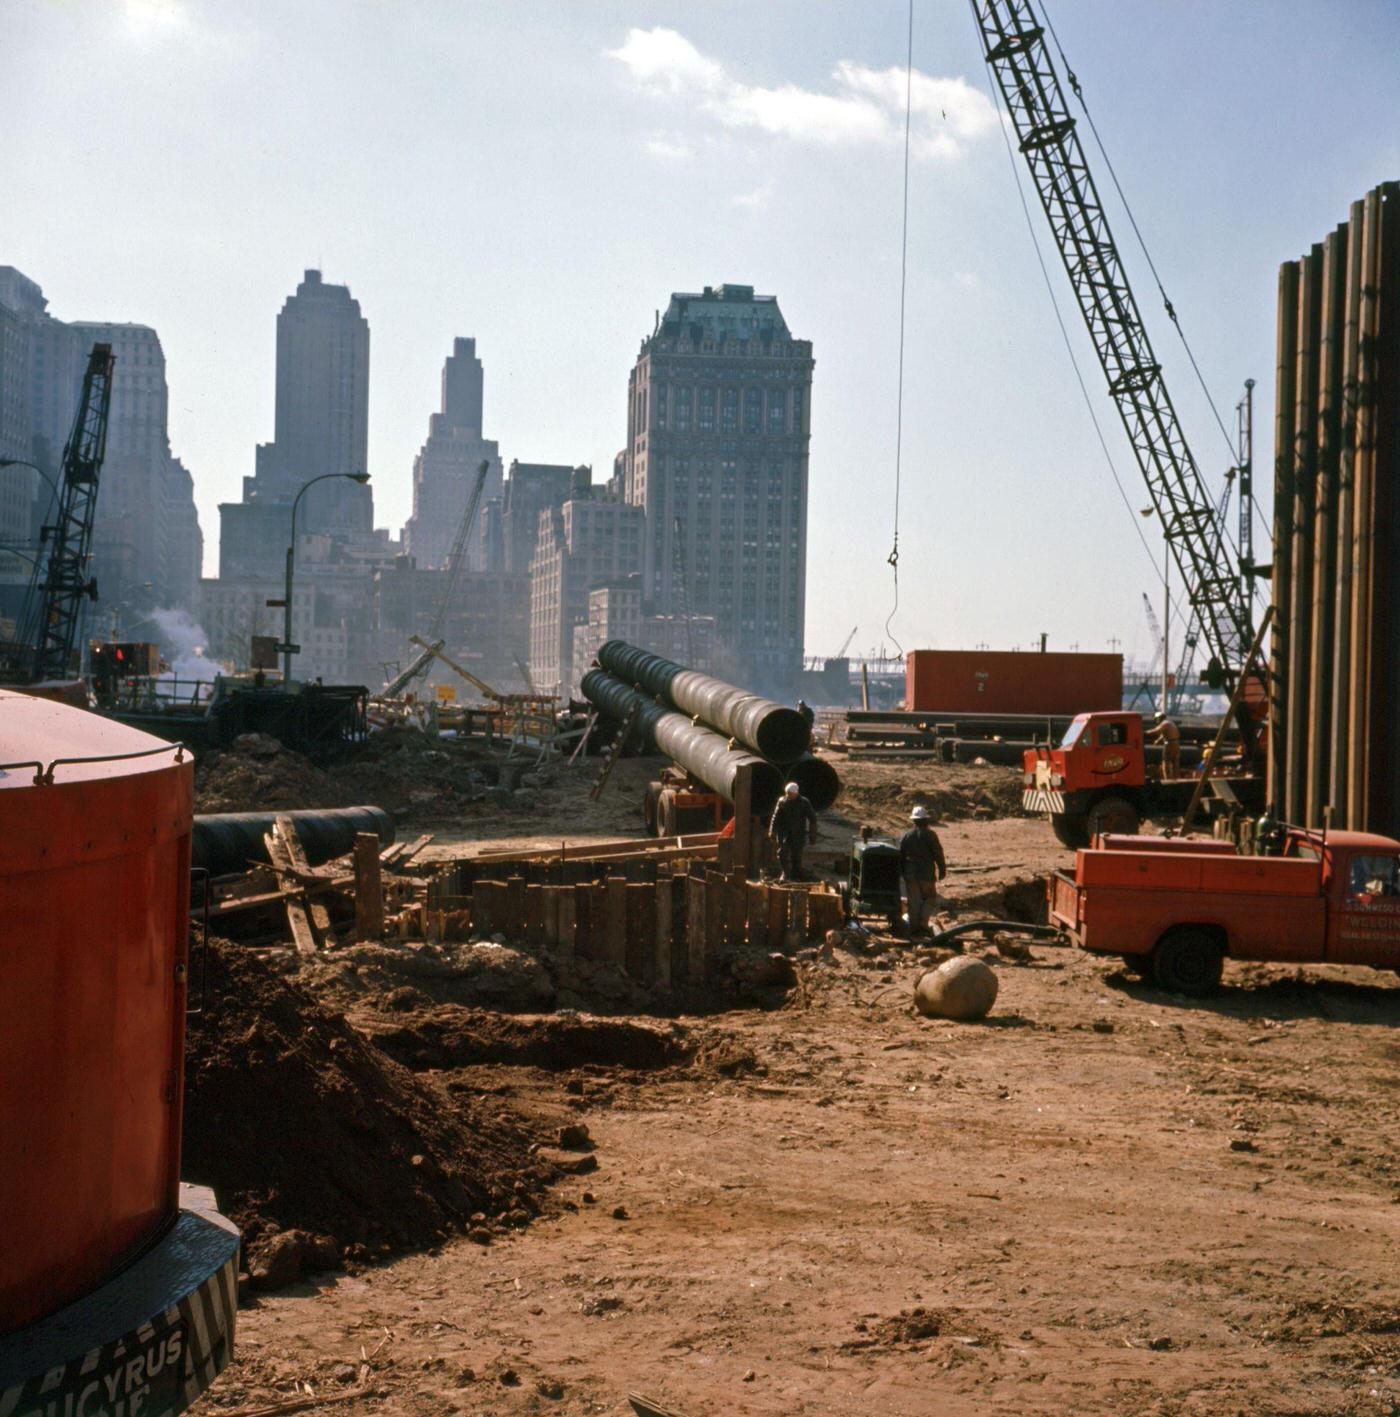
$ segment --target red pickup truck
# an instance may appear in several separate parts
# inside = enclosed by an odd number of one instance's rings
[[[1085,950],[1121,956],[1129,968],[1173,992],[1202,995],[1218,986],[1225,957],[1261,961],[1354,964],[1400,970],[1400,842],[1380,835],[1343,831],[1326,833],[1289,829],[1277,855],[1240,855],[1228,841],[1104,836],[1098,848],[1078,850],[1074,873],[1056,872],[1047,883],[1049,919]]]

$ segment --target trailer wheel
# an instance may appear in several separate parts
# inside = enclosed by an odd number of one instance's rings
[[[1083,814],[1063,814],[1051,814],[1051,824],[1054,834],[1061,844],[1070,849],[1077,849],[1089,846],[1091,838],[1088,826],[1088,818]]]
[[[1155,983],[1166,991],[1193,996],[1203,996],[1212,993],[1219,985],[1223,970],[1223,952],[1217,939],[1208,931],[1192,928],[1183,928],[1172,931],[1159,942],[1152,954],[1152,973]]]
[[[648,832],[655,836],[659,836],[657,806],[662,787],[659,782],[653,781],[646,788],[643,805],[644,821]]]
[[[677,814],[674,794],[669,788],[661,788],[656,805],[657,821],[656,834],[660,839],[677,836]]]
[[[1141,819],[1137,807],[1127,798],[1116,794],[1100,799],[1090,808],[1087,815],[1087,826],[1090,837],[1107,834],[1137,835],[1139,831]]]

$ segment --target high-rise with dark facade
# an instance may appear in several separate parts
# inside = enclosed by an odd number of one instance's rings
[[[369,326],[346,286],[325,283],[319,270],[307,270],[295,293],[287,299],[277,319],[274,441],[257,447],[254,477],[245,477],[241,502],[221,505],[220,575],[274,574],[285,549],[289,506],[302,485],[327,473],[353,473],[367,470]],[[370,487],[339,478],[320,484],[304,497],[298,516],[299,533],[371,533],[373,509]]]
[[[716,662],[746,684],[778,687],[795,681],[803,660],[809,421],[813,362],[811,342],[793,337],[773,295],[756,295],[752,286],[725,285],[673,296],[652,334],[644,340],[630,378],[624,497],[647,513],[642,585],[645,599],[657,613],[713,616]]]

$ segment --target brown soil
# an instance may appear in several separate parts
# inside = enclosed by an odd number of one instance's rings
[[[1378,1413],[1400,1402],[1400,1343],[1393,1258],[1400,1235],[1400,1126],[1393,1106],[1400,986],[1366,970],[1229,965],[1220,997],[1192,1004],[1127,979],[1116,964],[1037,945],[1028,965],[992,957],[1002,982],[996,1010],[981,1026],[917,1019],[909,1002],[920,959],[900,950],[871,957],[837,949],[833,964],[807,963],[793,1006],[779,1013],[736,1012],[698,1025],[608,1021],[614,1035],[588,1039],[587,1020],[503,1018],[449,1007],[356,1013],[354,1021],[433,1081],[544,1114],[561,1107],[589,1126],[598,1170],[556,1186],[536,1223],[485,1248],[461,1240],[307,1292],[266,1297],[240,1316],[240,1361],[205,1400],[214,1410],[291,1396],[294,1382],[335,1392],[337,1370],[365,1386],[357,1409],[388,1414],[626,1412],[625,1392],[644,1391],[688,1417],[723,1414],[1191,1414]],[[958,848],[961,859],[984,857],[976,834],[1038,823],[972,823]]]
[[[537,1119],[457,1095],[413,1077],[335,1015],[238,946],[214,942],[210,949],[204,1010],[189,1020],[184,1178],[213,1186],[223,1207],[242,1227],[246,1250],[252,1257],[281,1230],[298,1229],[331,1238],[343,1255],[361,1260],[439,1242],[479,1212],[497,1217],[533,1204],[550,1173],[527,1153],[540,1131]]]
[[[836,754],[829,759],[842,779],[842,793],[834,810],[837,815],[858,824],[868,824],[883,832],[905,831],[914,806],[925,806],[936,824],[1021,816],[1022,773],[1018,770],[997,765],[977,766],[918,760],[898,762],[852,761]]]

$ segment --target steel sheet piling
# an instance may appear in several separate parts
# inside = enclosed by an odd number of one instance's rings
[[[1292,414],[1295,395],[1298,287],[1298,266],[1290,261],[1279,269],[1275,414],[1274,543],[1272,594],[1276,614],[1271,641],[1269,751],[1267,775],[1269,795],[1286,818],[1292,817],[1287,753],[1290,697],[1289,660],[1292,598],[1292,536],[1280,533],[1292,524],[1294,489],[1292,445]]]

